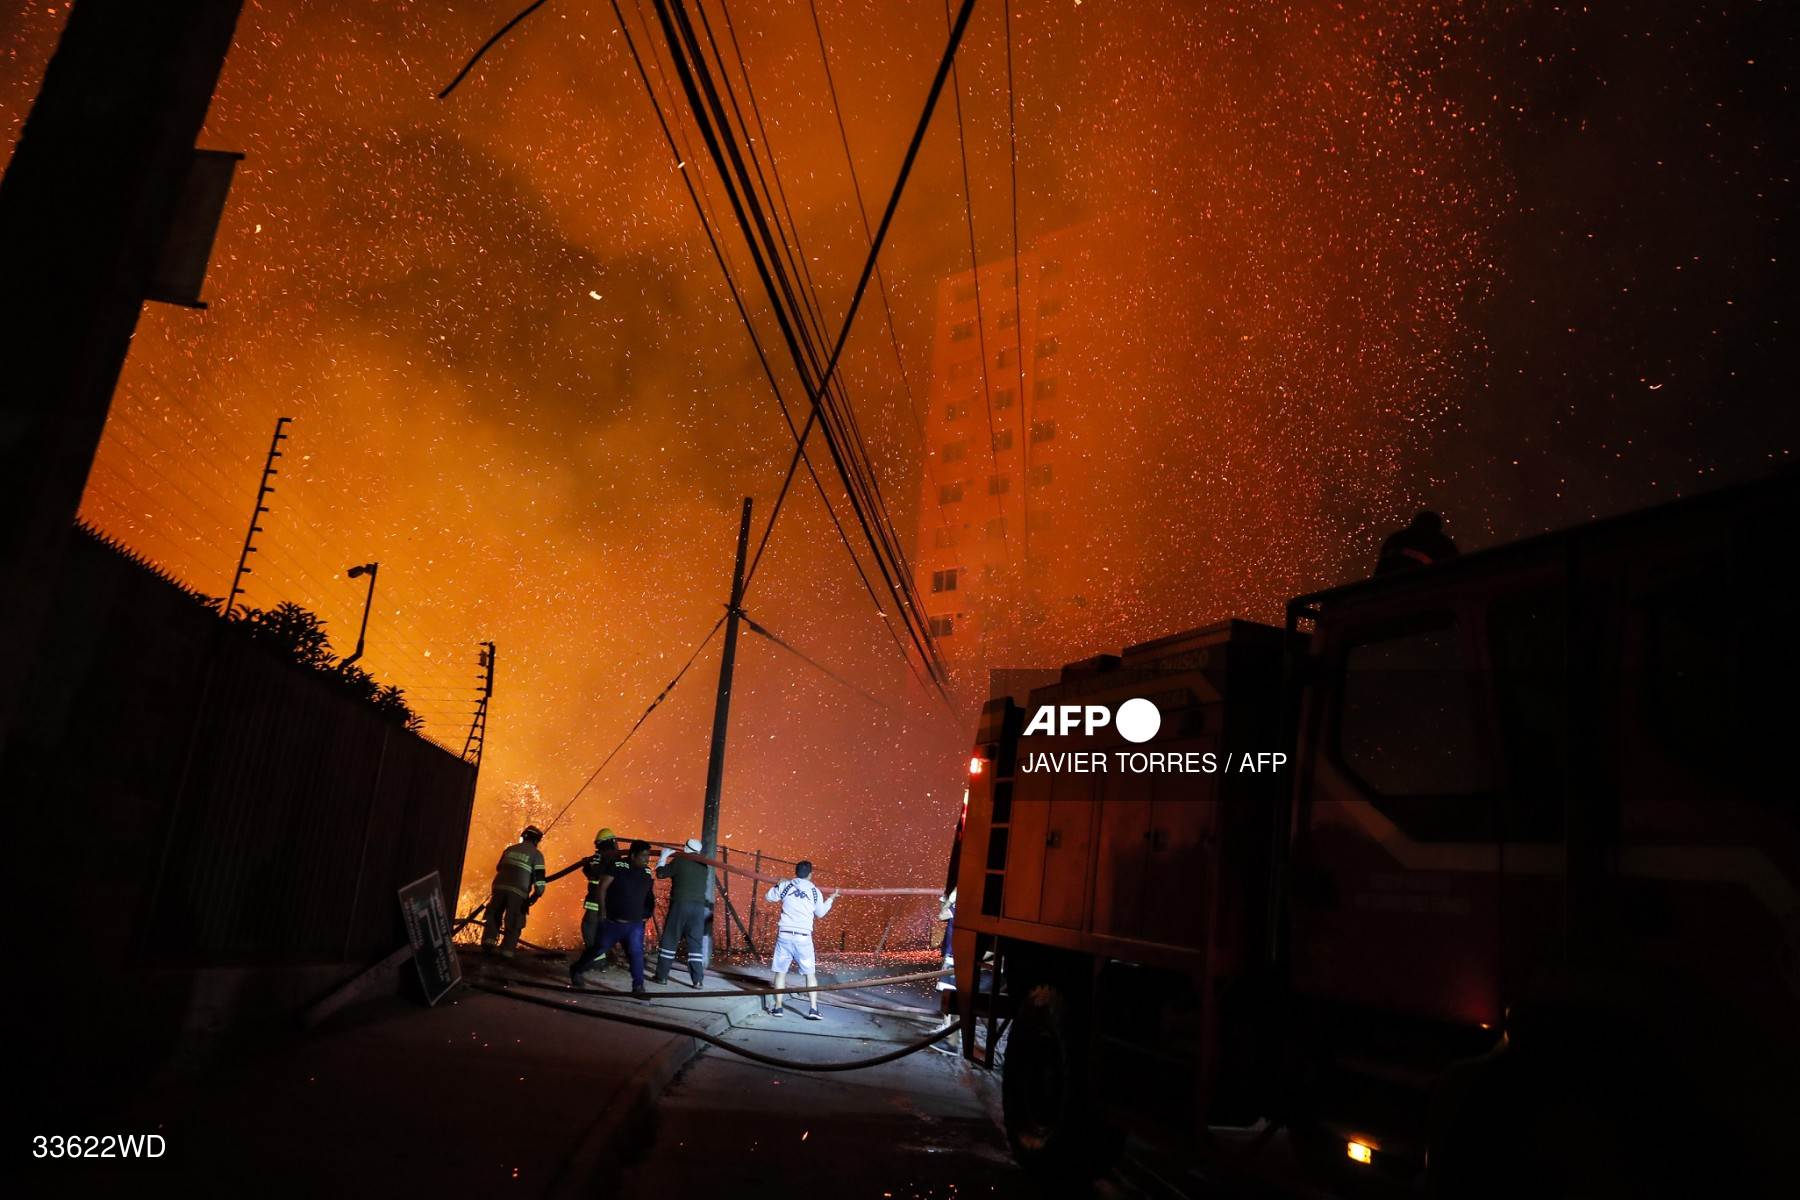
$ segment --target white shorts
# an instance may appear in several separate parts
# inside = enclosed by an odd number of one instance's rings
[[[796,965],[803,974],[815,973],[815,961],[811,935],[779,931],[773,954],[772,969],[777,974],[786,972],[791,964]]]

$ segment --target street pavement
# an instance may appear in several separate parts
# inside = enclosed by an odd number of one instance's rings
[[[690,999],[686,984],[651,985],[652,1000],[632,1000],[623,970],[608,969],[581,992],[568,989],[565,955],[524,953],[510,963],[467,954],[468,985],[429,1010],[395,997],[364,1006],[303,1037],[149,1088],[115,1113],[109,1131],[163,1134],[169,1152],[156,1162],[40,1163],[33,1176],[55,1187],[150,1183],[200,1196],[241,1194],[247,1188],[289,1194],[404,1194],[632,1197],[701,1194],[761,1197],[797,1189],[829,1191],[834,1200],[1037,1196],[1010,1158],[1000,1125],[999,1077],[936,1048],[856,1071],[819,1072],[805,1067],[866,1059],[919,1039],[937,1025],[936,994],[929,983],[866,986],[821,996],[824,1021],[804,1021],[804,998],[790,996],[785,1017],[769,1016],[755,994]],[[1099,1200],[1265,1194],[1228,1186],[1164,1186],[1176,1172],[1129,1161],[1092,1190]],[[695,1032],[796,1064],[774,1068],[706,1044]],[[706,989],[728,989],[731,977],[714,971]],[[756,969],[740,965],[728,969],[753,987]]]
[[[1024,1197],[1036,1195],[1012,1163],[998,1123],[998,1079],[948,1053],[926,1050],[884,1065],[829,1074],[770,1067],[709,1046],[664,1091],[647,1140],[621,1156],[612,1177],[603,1172],[591,1180],[587,1194],[646,1198],[703,1193],[754,1196],[815,1192],[843,1200],[953,1200],[958,1197]],[[803,997],[790,997],[785,1017],[756,1014],[724,1035],[733,1044],[804,1064],[865,1059],[921,1037],[936,1024],[935,1000],[927,985],[896,986],[820,994],[824,1021],[805,1021]],[[919,1006],[916,1016],[878,1013],[849,1005],[890,1006],[901,1003]]]
[[[394,997],[364,1007],[309,1035],[148,1088],[115,1113],[105,1131],[161,1133],[168,1153],[156,1161],[41,1163],[35,1174],[44,1182],[94,1184],[108,1181],[177,1186],[195,1195],[239,1195],[247,1188],[305,1195],[426,1194],[454,1196],[500,1192],[526,1196],[568,1194],[644,1124],[659,1092],[702,1044],[690,1036],[599,1019],[466,986],[431,1009]],[[658,999],[642,1003],[618,992],[630,986],[617,967],[595,977],[596,993],[570,993],[565,956],[522,953],[510,963],[465,954],[465,973],[474,984],[536,979],[551,986],[515,990],[577,1007],[640,1016],[709,1032],[725,1029],[758,1009],[755,996],[683,999],[683,985],[651,986]]]

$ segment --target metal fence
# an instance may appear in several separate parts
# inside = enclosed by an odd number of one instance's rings
[[[821,952],[877,953],[921,950],[936,946],[941,927],[935,924],[939,900],[923,896],[886,896],[878,897],[845,897],[815,930],[815,942]],[[721,871],[714,917],[714,944],[726,954],[745,952],[765,956],[772,952],[780,910],[763,899],[769,885]],[[794,862],[758,851],[721,847],[721,860],[734,867],[750,869],[770,876],[791,875]]]

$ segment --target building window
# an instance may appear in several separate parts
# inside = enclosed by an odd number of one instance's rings
[[[993,395],[993,407],[997,410],[1008,410],[1012,408],[1014,403],[1014,391],[1010,387],[997,390]]]
[[[1038,420],[1032,422],[1030,433],[1030,439],[1033,444],[1043,443],[1053,439],[1056,435],[1056,423],[1052,420]]]
[[[933,616],[929,618],[929,629],[932,636],[938,638],[953,636],[953,616],[945,616]]]
[[[1002,312],[997,323],[998,330],[1009,330],[1015,328],[1017,324],[1017,312],[1007,310]]]
[[[1006,519],[1001,517],[988,519],[985,528],[985,536],[990,540],[1000,540],[1006,538]]]
[[[950,341],[959,342],[969,340],[975,336],[975,325],[973,321],[961,321],[952,325],[950,332]]]
[[[949,592],[957,590],[960,570],[956,568],[933,571],[931,589],[933,593]]]
[[[1035,348],[1035,358],[1040,359],[1056,355],[1059,347],[1058,338],[1053,335],[1039,339]]]
[[[945,525],[941,525],[934,530],[934,545],[939,548],[946,548],[954,546],[957,542],[957,531],[955,527]]]
[[[954,301],[958,303],[967,303],[973,301],[976,295],[976,284],[972,280],[955,285],[952,292]]]
[[[966,455],[967,449],[967,442],[953,442],[943,446],[940,452],[940,461],[946,463],[961,461]]]
[[[1000,350],[995,357],[995,365],[997,369],[1005,369],[1013,366],[1017,363],[1016,347],[1008,347]]]
[[[992,441],[993,448],[995,452],[1010,450],[1014,443],[1014,434],[1012,430],[1002,430],[993,434]]]
[[[1036,312],[1038,317],[1043,318],[1055,316],[1062,311],[1063,303],[1061,299],[1052,297],[1041,300],[1037,305]]]
[[[938,500],[941,505],[956,503],[962,501],[964,494],[964,484],[961,480],[950,484],[939,485]]]
[[[990,475],[988,492],[992,497],[1008,493],[1010,489],[1010,478],[1002,474]]]
[[[1040,401],[1054,399],[1057,394],[1057,378],[1039,378],[1034,381],[1033,390],[1034,400]]]
[[[946,404],[944,411],[944,421],[952,422],[963,418],[966,414],[967,410],[965,405],[957,403]]]
[[[1053,474],[1052,465],[1047,463],[1033,465],[1029,471],[1029,484],[1033,487],[1047,486],[1053,482]]]

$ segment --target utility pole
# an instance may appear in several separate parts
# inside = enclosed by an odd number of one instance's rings
[[[466,740],[462,757],[471,762],[479,769],[485,741],[485,730],[489,701],[493,691],[496,650],[494,641],[481,642],[483,648],[478,655],[478,666],[484,668],[484,673],[476,676],[482,689]]]
[[[64,551],[144,300],[168,293],[164,259],[190,242],[180,233],[202,165],[194,147],[234,34],[243,0],[186,0],[179,4],[76,0],[0,187],[0,261],[5,263],[5,288],[0,290],[0,362],[6,363],[7,383],[0,393],[0,615],[0,747],[7,739],[61,570]]]
[[[709,755],[701,839],[705,856],[716,859],[722,785],[730,699],[742,602],[753,499],[744,497],[732,584],[729,602]],[[713,905],[716,879],[709,869],[705,895],[708,909]],[[703,964],[710,962],[712,936],[709,924],[703,939]]]
[[[260,483],[259,490],[231,587],[222,606],[222,616],[232,617],[237,597],[243,593],[241,582],[243,576],[252,572],[248,564],[248,555],[257,551],[254,542],[255,535],[264,530],[258,523],[260,517],[271,510],[263,502],[274,490],[270,480],[278,473],[274,460],[283,456],[278,447],[288,435],[283,431],[293,418],[283,416],[278,418]],[[359,638],[359,654],[362,649]],[[371,576],[371,596],[373,583]]]

